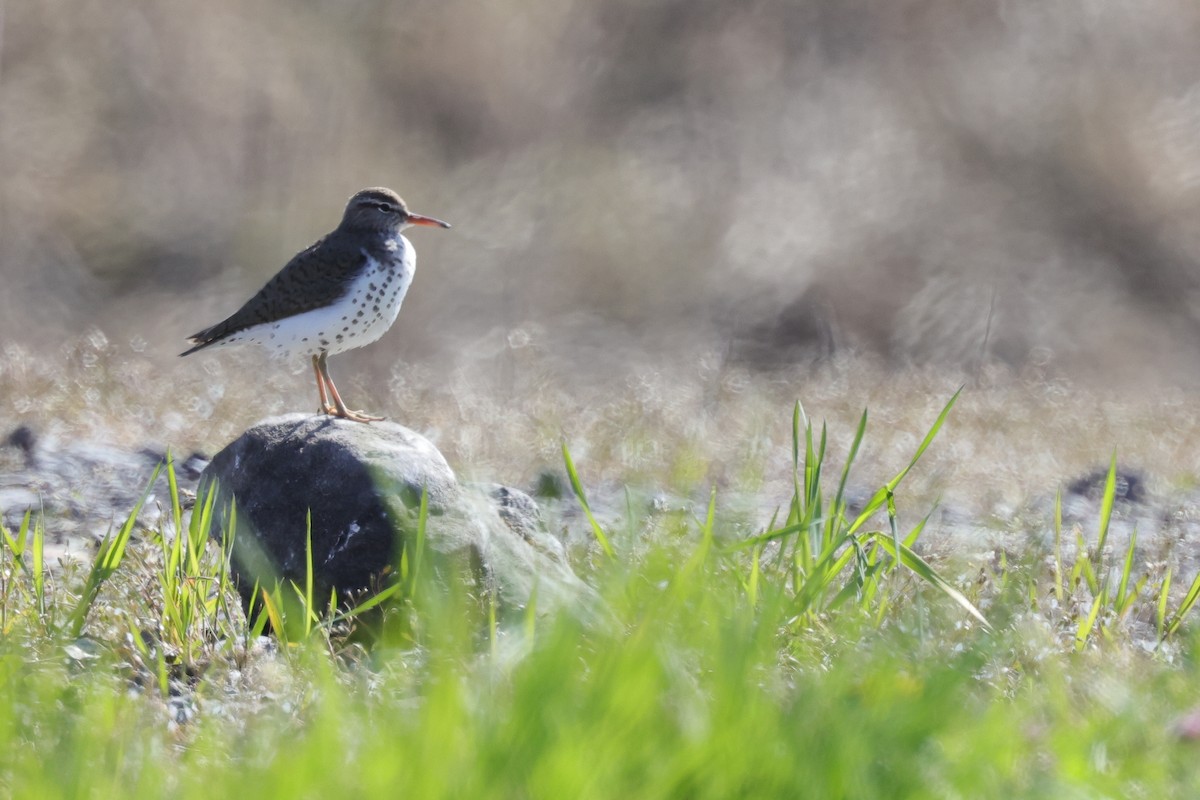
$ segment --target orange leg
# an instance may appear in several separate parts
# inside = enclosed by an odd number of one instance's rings
[[[329,404],[323,376],[319,364],[319,360],[317,355],[312,355],[312,362],[319,392],[320,403],[318,413],[333,414],[337,413],[335,407]]]
[[[327,362],[327,353],[322,352],[318,357],[314,357],[314,363],[317,373],[322,402],[325,413],[352,421],[366,423],[374,421],[382,421],[384,417],[371,416],[359,411],[352,411],[347,408],[329,374]],[[334,405],[331,409],[327,404],[326,390]]]

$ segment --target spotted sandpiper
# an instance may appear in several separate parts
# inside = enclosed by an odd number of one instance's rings
[[[411,225],[450,227],[449,223],[409,212],[404,201],[391,189],[370,187],[355,194],[348,202],[340,225],[332,232],[292,258],[260,291],[228,318],[189,337],[194,346],[179,355],[184,356],[207,347],[257,343],[278,357],[310,356],[320,397],[320,412],[363,423],[384,419],[348,409],[328,373],[327,356],[376,342],[394,322],[415,272],[415,250],[401,231]]]

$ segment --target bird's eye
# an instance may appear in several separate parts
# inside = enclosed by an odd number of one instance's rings
[[[377,208],[384,213],[391,213],[395,210],[393,205],[389,203],[385,202],[381,202],[377,204]]]

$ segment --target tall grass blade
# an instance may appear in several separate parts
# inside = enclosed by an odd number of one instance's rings
[[[803,513],[800,505],[803,494],[801,486],[801,458],[800,453],[801,431],[810,429],[800,401],[797,401],[793,409],[792,422],[792,470],[793,494],[787,520],[787,524],[796,524],[802,519]]]
[[[1109,531],[1115,496],[1117,464],[1117,456],[1114,450],[1110,463],[1101,504],[1098,535],[1096,548],[1094,556],[1094,570],[1098,575],[1102,570],[1102,564],[1103,554]]]
[[[876,534],[873,538],[876,543],[915,574],[953,600],[981,624],[986,631],[992,632],[992,626],[974,604],[960,591],[947,581],[916,553],[902,544],[898,553],[893,549],[895,545],[891,538],[883,534]]]
[[[48,609],[46,599],[44,552],[45,530],[43,514],[39,514],[33,525],[31,540],[32,561],[31,566],[31,577],[37,613],[40,619],[45,622]],[[24,528],[28,519],[27,515],[22,527]]]
[[[840,520],[843,513],[845,490],[847,485],[850,472],[864,438],[868,420],[868,411],[864,409],[859,421],[855,434],[844,465],[831,507],[831,512],[827,515],[825,539],[827,543],[834,533],[833,528],[835,521]]]
[[[1200,598],[1200,573],[1197,573],[1180,605],[1172,616],[1166,627],[1165,636],[1169,637],[1177,631],[1183,620]]]
[[[1093,596],[1099,592],[1099,582],[1097,574],[1092,565],[1092,558],[1089,552],[1081,530],[1076,529],[1076,559],[1072,570],[1071,581],[1071,588],[1078,587],[1081,577],[1086,583]]]
[[[819,607],[818,601],[825,593],[834,577],[840,574],[855,557],[855,551],[853,547],[842,549],[841,545],[849,541],[853,541],[853,537],[842,537],[839,541],[830,543],[818,559],[813,569],[801,583],[794,585],[796,593],[793,599],[793,606],[796,614],[805,614]]]
[[[581,482],[565,441],[562,445],[562,452],[572,489],[583,509],[596,538],[606,556],[611,559],[615,558],[615,554],[604,531],[594,516],[587,501]]]
[[[411,563],[411,574],[408,579],[409,583],[408,588],[410,597],[415,597],[418,591],[419,581],[422,575],[422,568],[426,544],[426,535],[428,515],[428,497],[427,488],[423,487],[420,500],[415,543],[413,547]]]
[[[1114,607],[1119,617],[1123,617],[1130,604],[1136,597],[1145,581],[1145,575],[1141,582],[1135,582],[1131,592],[1130,587],[1130,580],[1133,572],[1135,548],[1137,535],[1136,527],[1131,533],[1119,581]]]
[[[306,561],[305,584],[303,598],[305,610],[305,637],[311,635],[313,621],[319,621],[316,616],[314,592],[314,579],[312,541],[312,529],[311,508],[306,513],[306,547],[305,551]]]
[[[886,504],[889,527],[895,547],[894,552],[901,552],[901,544],[898,529],[897,513],[894,494],[890,490],[887,494]],[[899,561],[895,559],[892,563],[893,571],[899,568]]]
[[[273,593],[262,587],[260,591],[263,612],[272,629],[282,644],[287,645],[288,637],[281,608],[281,604],[278,600],[278,596],[272,597]],[[265,629],[263,625],[258,624],[259,632]]]
[[[1157,638],[1160,643],[1163,641],[1167,617],[1167,612],[1170,588],[1172,576],[1172,568],[1168,565],[1163,580],[1160,586],[1158,599],[1156,607],[1156,632]]]
[[[172,451],[168,448],[166,455],[166,472],[174,532],[177,538],[183,536],[183,527],[182,522],[183,512],[178,487]]]
[[[0,523],[0,531],[3,535],[6,546],[16,562],[23,566],[23,556],[26,546],[32,511],[31,507],[27,508],[15,537]]]
[[[71,623],[70,633],[72,637],[79,637],[86,620],[104,582],[114,573],[121,563],[141,510],[151,493],[163,466],[161,462],[153,471],[146,488],[118,532],[114,535],[110,533],[102,542],[85,582],[80,598],[70,617]]]
[[[403,594],[406,587],[401,581],[395,581],[380,591],[373,594],[362,602],[355,605],[351,608],[339,613],[334,619],[338,620],[351,619],[381,605],[399,594]]]
[[[893,493],[900,483],[916,464],[935,438],[963,390],[961,385],[943,408],[935,422],[929,430],[907,466],[903,469],[875,493],[848,529],[846,534],[853,534],[869,520],[879,508],[887,502],[888,495]]]
[[[1100,612],[1106,601],[1107,587],[1105,586],[1100,592],[1095,595],[1088,614],[1079,620],[1075,640],[1075,652],[1082,652],[1085,648],[1091,633],[1094,628]]]

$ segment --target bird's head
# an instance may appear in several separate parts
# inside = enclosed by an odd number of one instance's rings
[[[410,212],[402,198],[392,190],[385,188],[369,188],[358,192],[348,201],[340,227],[344,229],[369,230],[385,232],[398,232],[412,225],[422,225],[449,228],[449,224],[440,220]]]

